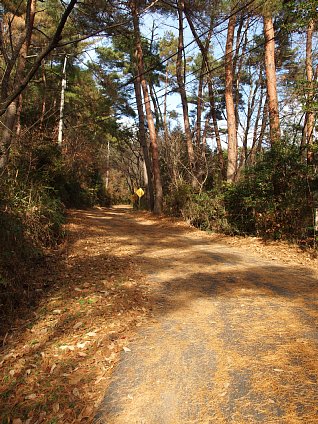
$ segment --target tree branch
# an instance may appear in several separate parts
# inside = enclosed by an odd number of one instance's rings
[[[1,103],[0,114],[1,117],[6,111],[8,107],[22,92],[26,88],[30,81],[36,73],[40,66],[43,59],[49,55],[51,51],[58,47],[59,47],[59,42],[61,39],[61,35],[68,18],[75,6],[78,0],[70,0],[70,1],[61,18],[53,37],[50,42],[44,50],[39,54],[32,67],[25,77],[23,78],[21,82],[5,100]]]

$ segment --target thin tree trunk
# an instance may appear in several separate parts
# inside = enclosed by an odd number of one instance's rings
[[[234,35],[236,20],[236,15],[232,15],[229,20],[225,55],[225,97],[227,117],[228,139],[228,154],[227,177],[227,182],[234,182],[236,177],[237,167],[237,134],[235,114],[235,109],[233,95],[233,60],[232,55]]]
[[[13,90],[20,85],[26,65],[26,59],[31,40],[34,23],[34,19],[36,10],[36,0],[29,0],[27,6],[25,25],[25,31],[14,54],[18,54],[17,63],[13,85]],[[4,128],[0,142],[0,169],[4,169],[8,162],[11,143],[16,121],[17,113],[19,109],[19,97],[16,97],[11,104],[9,104],[4,116],[2,124]],[[8,94],[8,85],[3,92],[2,89],[2,96]],[[22,108],[22,100],[20,97],[21,103]],[[2,86],[4,85],[2,80]]]
[[[237,67],[237,63],[239,60],[239,64],[240,64],[239,56],[239,52],[242,40],[241,38],[241,34],[243,27],[244,19],[243,15],[240,15],[239,19],[238,28],[236,34],[236,43],[233,59],[233,80],[235,81],[234,100],[235,108],[236,130],[237,132],[239,125],[239,94],[240,76],[241,78],[240,71],[240,65],[238,65]],[[241,60],[243,56],[242,54],[241,58]],[[233,88],[234,90],[234,85]]]
[[[255,163],[256,156],[256,152],[258,137],[258,127],[262,109],[263,105],[264,90],[261,89],[260,100],[259,98],[259,103],[255,120],[253,134],[253,139],[251,148],[248,160],[250,164],[254,165]]]
[[[135,0],[130,3],[131,12],[132,10],[135,41],[135,55],[138,66],[138,72],[140,79],[144,101],[149,132],[151,150],[152,154],[152,159],[154,182],[154,192],[155,196],[154,203],[154,213],[161,214],[162,212],[163,194],[161,181],[158,146],[157,141],[156,132],[151,109],[149,93],[147,83],[145,78],[143,56],[141,41],[139,21],[138,10],[138,0]]]
[[[143,153],[144,160],[147,173],[147,181],[145,178],[145,184],[146,194],[149,208],[152,212],[154,208],[154,191],[152,179],[151,160],[149,155],[149,151],[147,142],[145,126],[145,119],[142,102],[140,76],[138,75],[134,82],[135,93],[137,104],[138,115],[139,129],[139,140]],[[136,72],[138,73],[138,68]]]
[[[192,186],[195,187],[197,186],[197,180],[195,174],[195,156],[192,141],[192,137],[190,125],[188,106],[187,96],[185,88],[185,76],[183,70],[183,52],[184,48],[183,33],[183,14],[184,4],[183,0],[177,0],[178,14],[179,28],[178,47],[178,51],[176,63],[176,73],[178,86],[181,99],[183,114],[184,128],[186,140],[187,148],[188,158],[190,169],[192,182]]]
[[[265,131],[268,120],[269,110],[269,106],[268,97],[266,97],[266,98],[263,109],[263,115],[261,127],[260,132],[258,139],[256,150],[256,154],[258,154],[261,152],[263,140],[264,139]]]
[[[17,109],[17,101],[13,101],[9,106],[6,111],[2,125],[4,126],[0,143],[0,170],[3,170],[6,166],[8,162],[11,142],[12,137],[15,124]]]
[[[28,72],[24,76],[19,74],[19,83],[14,86],[10,94],[8,94],[8,89],[5,95],[3,95],[3,88],[10,78],[10,74],[3,79],[1,85],[1,95],[0,116],[4,115],[8,107],[19,95],[25,89],[40,67],[42,60],[48,56],[58,45],[61,39],[61,35],[65,25],[78,0],[69,0],[61,17],[53,36],[48,43],[36,57],[33,64]],[[32,33],[33,25],[31,26],[32,19],[26,19],[29,23],[27,35]],[[36,3],[36,0],[29,0],[28,3],[27,9],[29,12],[29,6]],[[16,62],[15,61],[12,65],[11,70]],[[20,49],[19,48],[18,55],[19,56]]]
[[[234,94],[235,102],[235,108],[236,126],[237,132],[240,124],[239,106],[240,96],[240,92],[241,74],[248,42],[247,33],[248,35],[249,17],[246,21],[244,31],[241,37],[242,28],[244,23],[244,18],[245,17],[241,16],[239,29],[236,36],[236,43],[235,56],[233,60],[233,73],[235,76],[235,96]],[[239,55],[240,49],[241,47],[241,52]]]
[[[202,127],[201,123],[203,108],[203,77],[205,69],[205,67],[204,62],[202,62],[199,79],[198,89],[197,102],[197,106],[196,127],[195,131],[196,137],[195,136],[196,144],[198,151],[200,151],[201,145],[201,133]]]
[[[306,39],[306,73],[308,85],[307,104],[305,120],[306,123],[304,132],[305,134],[307,150],[307,163],[312,165],[313,159],[313,153],[312,149],[313,141],[313,135],[315,118],[313,108],[314,87],[313,74],[313,68],[312,47],[313,35],[315,24],[313,19],[311,19],[307,26]]]
[[[65,96],[65,92],[67,84],[66,75],[67,55],[65,55],[62,73],[61,89],[60,106],[59,118],[58,133],[58,139],[57,141],[59,148],[62,148],[63,137],[64,117]]]
[[[168,71],[166,68],[165,85],[164,101],[163,120],[164,138],[165,143],[169,142],[168,141],[168,134],[167,115],[167,100],[168,82]]]
[[[265,60],[266,80],[267,88],[268,106],[270,126],[270,138],[272,145],[280,140],[280,126],[277,89],[276,73],[275,58],[275,38],[272,16],[270,15],[264,15],[263,19],[264,25],[265,47]]]
[[[45,61],[43,61],[42,66],[42,73],[43,91],[43,95],[41,113],[40,118],[39,129],[41,130],[43,126],[45,114],[46,114],[46,90],[47,86],[46,82],[45,65]]]
[[[161,110],[159,102],[157,97],[156,92],[152,84],[149,84],[149,89],[151,98],[154,109],[154,113],[156,118],[156,122],[155,126],[157,131],[161,128],[163,127],[163,119]]]
[[[211,26],[207,36],[205,46],[199,36],[192,21],[188,8],[185,7],[184,11],[190,28],[199,48],[205,63],[205,66],[207,70],[208,92],[209,94],[210,108],[214,131],[216,139],[218,153],[219,165],[223,177],[225,167],[220,135],[217,119],[217,116],[215,104],[215,99],[212,81],[212,77],[211,72],[209,61],[208,54],[212,32],[212,27],[213,21],[211,20],[210,24]]]
[[[206,156],[207,138],[209,125],[211,117],[211,111],[208,112],[206,116],[205,121],[202,137],[202,147],[201,154],[204,159]]]
[[[243,141],[243,164],[246,164],[248,157],[248,136],[250,131],[252,116],[254,112],[255,106],[256,96],[259,86],[259,80],[258,80],[255,85],[254,89],[250,91],[250,95],[248,101],[248,107],[246,124]]]
[[[18,98],[17,107],[16,124],[16,128],[15,133],[17,137],[19,137],[21,133],[21,115],[23,107],[23,97],[22,93],[21,93]]]
[[[217,113],[215,105],[215,101],[214,92],[211,79],[208,80],[209,101],[210,99],[211,114],[216,142],[218,155],[218,160],[222,178],[225,178],[225,165],[222,146],[220,133],[217,118]]]

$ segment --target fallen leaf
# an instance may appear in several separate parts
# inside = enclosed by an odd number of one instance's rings
[[[55,363],[51,366],[50,373],[51,374],[52,374],[57,366]]]
[[[105,361],[109,362],[113,361],[116,357],[116,353],[114,351],[110,356],[105,358]]]
[[[77,322],[73,327],[73,329],[77,329],[83,325],[83,322]]]
[[[59,347],[59,349],[64,350],[69,350],[74,351],[75,349],[75,347],[71,345],[63,345]]]
[[[80,343],[82,342],[77,343],[77,345],[76,346],[81,349],[84,348],[85,348],[86,344],[90,342],[86,341],[84,342]]]
[[[90,332],[86,334],[86,335],[90,337],[94,337],[98,334],[95,332]]]
[[[32,400],[36,399],[37,395],[33,393],[34,394],[32,394],[25,396],[25,400]]]
[[[82,419],[88,418],[89,420],[92,416],[93,412],[93,407],[87,407],[82,411],[81,416]]]
[[[56,309],[52,311],[52,313],[58,315],[62,313],[62,310],[58,309]]]
[[[59,403],[55,403],[53,406],[53,408],[52,408],[54,413],[58,413],[60,408]]]
[[[80,395],[80,393],[78,389],[76,388],[74,388],[73,391],[73,395],[77,397],[81,396]]]

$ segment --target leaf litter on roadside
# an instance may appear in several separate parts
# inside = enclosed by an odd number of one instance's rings
[[[131,252],[123,252],[117,257],[110,254],[114,241],[101,231],[92,243],[86,244],[86,240],[93,229],[89,223],[84,221],[78,225],[79,219],[72,213],[68,225],[69,231],[68,254],[60,260],[59,268],[54,274],[46,277],[53,279],[56,289],[42,301],[34,312],[34,318],[29,319],[25,331],[14,330],[7,338],[1,359],[0,380],[2,384],[0,391],[0,418],[18,424],[32,424],[44,422],[80,423],[91,419],[97,406],[103,397],[113,368],[123,351],[128,352],[127,339],[146,318],[149,308],[147,294],[147,286],[139,287],[142,278],[137,265],[128,256]],[[99,254],[92,267],[89,259],[98,249]]]

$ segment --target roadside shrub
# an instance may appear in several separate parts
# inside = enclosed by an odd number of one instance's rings
[[[201,229],[224,232],[228,234],[251,235],[274,239],[286,239],[297,242],[312,237],[313,209],[313,200],[318,197],[318,178],[313,171],[304,164],[300,156],[299,148],[285,143],[278,143],[265,153],[255,166],[247,168],[239,181],[233,184],[226,184],[211,191],[195,193],[189,184],[181,184],[172,190],[165,199],[165,208],[167,213],[176,216],[181,216],[191,224]]]
[[[165,211],[171,215],[176,216],[181,216],[192,225],[203,230],[210,231],[227,231],[228,226],[226,218],[226,212],[224,206],[223,197],[222,193],[215,191],[196,193],[190,185],[184,183],[173,189],[171,193],[165,198]]]
[[[298,147],[279,144],[264,154],[263,158],[254,167],[248,168],[240,181],[226,188],[224,194],[225,204],[229,224],[233,233],[244,234],[250,234],[277,239],[283,238],[295,240],[305,237],[311,220],[312,213],[308,189],[308,171],[305,165],[300,160]]]
[[[193,194],[193,189],[189,184],[183,183],[178,184],[180,185],[171,187],[169,194],[165,196],[164,208],[165,212],[169,215],[176,216],[184,216],[183,211],[187,204],[191,202],[191,198]]]
[[[14,180],[9,180],[2,186],[1,211],[6,216],[15,217],[23,229],[23,237],[29,241],[32,245],[38,249],[55,245],[60,241],[63,235],[62,226],[64,219],[64,207],[54,190],[39,183],[32,183],[24,182],[16,179]]]
[[[218,194],[215,192],[204,192],[192,195],[187,203],[183,206],[182,215],[186,220],[194,226],[203,230],[208,231],[226,232],[228,229],[228,225],[226,217],[226,212],[224,206],[222,194]]]

